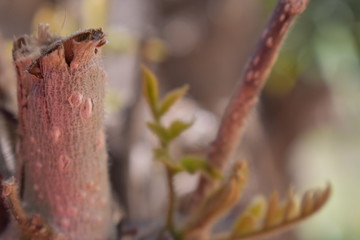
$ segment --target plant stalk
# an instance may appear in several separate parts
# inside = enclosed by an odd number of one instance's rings
[[[238,86],[228,104],[220,125],[217,136],[208,151],[208,161],[215,167],[223,172],[231,159],[240,143],[241,138],[245,128],[247,119],[257,102],[261,92],[265,84],[267,77],[277,58],[281,46],[286,35],[297,16],[305,10],[310,0],[279,0],[267,25],[259,41],[255,52],[250,58],[240,79],[239,78]],[[192,197],[192,206],[202,201],[207,194],[214,188],[216,182],[208,178],[201,177]]]

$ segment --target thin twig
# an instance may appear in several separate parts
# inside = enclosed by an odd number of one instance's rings
[[[242,76],[239,81],[239,86],[233,95],[228,105],[222,120],[216,139],[212,144],[208,152],[208,159],[211,164],[220,170],[223,171],[234,153],[240,142],[241,137],[245,127],[245,123],[247,118],[257,101],[260,93],[265,83],[267,77],[276,59],[285,36],[296,17],[304,11],[310,0],[279,0],[267,25],[262,35],[255,52],[249,61]],[[204,197],[215,184],[215,181],[202,177],[199,182],[193,196],[193,202],[200,202]]]
[[[166,227],[171,233],[175,238],[177,234],[176,228],[174,222],[174,216],[176,208],[176,196],[174,182],[174,174],[172,170],[168,167],[167,166],[165,170],[166,172],[166,178],[168,194],[168,203],[166,215]],[[169,156],[168,149],[168,143],[162,142],[161,143],[162,148],[166,151],[166,155]],[[159,124],[161,124],[160,119],[155,119],[155,121]],[[173,159],[169,159],[170,162],[173,162]]]
[[[3,194],[0,194],[0,234],[2,233],[5,228],[6,228],[8,224],[10,219],[9,220],[9,215],[6,209],[4,200],[3,199],[1,195]],[[3,177],[0,172],[0,193],[2,193],[3,187],[2,185]],[[1,162],[1,158],[0,160]],[[1,168],[1,164],[0,166]]]
[[[20,227],[24,227],[28,224],[28,219],[26,214],[21,204],[18,194],[17,190],[17,186],[15,182],[15,180],[12,176],[9,180],[3,181],[2,185],[3,189],[2,194],[4,201],[4,202],[10,213],[16,221]]]
[[[174,186],[174,175],[171,169],[167,168],[166,170],[166,174],[168,189],[168,205],[166,221],[166,225],[168,229],[172,234],[174,236],[176,236],[176,231],[174,223],[174,217],[176,202],[176,198]]]
[[[22,236],[27,239],[48,240],[68,240],[67,238],[61,235],[54,231],[49,225],[44,222],[42,217],[38,214],[33,214],[29,217],[25,212],[18,194],[18,187],[15,181],[14,176],[8,180],[2,182],[2,196],[5,204],[10,214],[16,222],[20,230]]]

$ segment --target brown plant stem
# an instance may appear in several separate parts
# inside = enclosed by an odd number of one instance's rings
[[[173,236],[176,236],[177,233],[175,227],[174,220],[174,216],[176,204],[176,197],[174,183],[174,174],[171,169],[167,168],[166,169],[166,177],[168,193],[168,203],[169,205],[167,209],[166,222],[166,226]]]
[[[2,196],[6,205],[7,208],[20,227],[22,227],[26,224],[27,220],[27,216],[24,210],[21,205],[21,202],[18,196],[18,192],[17,187],[15,183],[14,178],[11,178],[11,179],[2,183]]]
[[[62,38],[50,34],[47,26],[39,26],[38,37],[22,36],[14,42],[13,56],[17,72],[18,84],[19,124],[19,144],[17,154],[21,166],[17,166],[17,181],[21,182],[19,172],[24,169],[23,199],[27,203],[25,211],[39,214],[56,229],[61,233],[71,239],[82,240],[109,239],[113,232],[114,226],[112,219],[112,207],[108,173],[108,168],[103,127],[104,92],[106,81],[100,58],[100,47],[106,43],[105,37],[101,29],[94,29],[78,32],[66,38]]]
[[[239,81],[239,86],[235,91],[227,107],[220,126],[216,139],[212,144],[208,152],[208,160],[212,165],[222,171],[224,170],[239,144],[245,127],[246,120],[257,101],[261,91],[265,83],[267,77],[278,55],[281,45],[291,25],[295,20],[297,16],[303,12],[307,6],[310,0],[279,0],[267,25],[259,41],[255,52],[248,62],[242,76]],[[213,187],[216,182],[202,176],[193,195],[193,203],[201,201]]]
[[[24,239],[49,240],[69,240],[56,233],[46,224],[44,222],[41,216],[37,214],[33,214],[33,215],[29,217],[24,210],[19,197],[17,183],[16,185],[15,180],[13,177],[8,180],[2,182],[2,197],[9,212],[12,217],[15,221],[21,232],[12,233],[20,239]]]

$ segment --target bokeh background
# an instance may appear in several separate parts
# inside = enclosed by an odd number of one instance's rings
[[[104,62],[109,81],[106,103],[106,121],[108,132],[108,143],[113,186],[131,222],[135,225],[149,224],[156,225],[163,209],[166,196],[162,168],[151,160],[152,149],[157,143],[146,129],[144,123],[149,114],[141,98],[141,88],[139,77],[139,64],[144,63],[152,67],[161,80],[162,93],[186,83],[191,87],[188,97],[176,105],[168,118],[196,119],[196,124],[176,143],[173,154],[194,153],[202,155],[214,136],[222,113],[246,62],[247,57],[251,54],[276,0],[39,0],[0,0],[0,93],[7,96],[0,99],[9,109],[16,109],[14,102],[14,75],[10,64],[12,39],[22,34],[36,32],[37,23],[49,23],[53,32],[60,35],[67,35],[79,29],[102,27],[110,42],[103,48]],[[245,204],[250,197],[260,193],[267,195],[277,188],[283,196],[291,185],[301,193],[307,188],[322,187],[330,181],[334,190],[330,201],[320,213],[300,225],[292,232],[277,236],[272,239],[325,240],[360,240],[360,192],[358,188],[360,175],[360,0],[313,0],[290,33],[258,104],[249,121],[246,135],[236,157],[248,159],[251,169],[251,179],[243,200]],[[177,189],[180,196],[194,188],[196,176],[180,176],[177,180]]]

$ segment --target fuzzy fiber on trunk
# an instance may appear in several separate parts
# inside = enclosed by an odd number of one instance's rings
[[[39,213],[55,230],[73,240],[103,240],[110,239],[113,231],[111,196],[108,175],[108,167],[103,127],[104,93],[106,77],[101,64],[100,47],[106,43],[103,32],[99,29],[78,32],[66,38],[60,38],[49,33],[47,26],[40,26],[37,37],[24,36],[17,39],[14,43],[13,55],[16,68],[18,81],[19,131],[20,136],[17,152],[17,181],[22,184],[22,196],[27,213]]]

